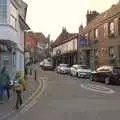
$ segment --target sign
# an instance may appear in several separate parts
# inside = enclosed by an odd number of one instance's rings
[[[87,39],[86,39],[83,37],[81,37],[80,40],[80,47],[82,48],[86,46],[87,44]]]

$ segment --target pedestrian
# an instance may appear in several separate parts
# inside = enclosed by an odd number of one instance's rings
[[[4,90],[6,90],[8,99],[10,98],[10,92],[9,88],[10,78],[8,73],[7,72],[6,67],[3,67],[0,73],[0,102],[3,103]]]
[[[10,99],[10,77],[7,71],[7,68],[5,66],[3,69],[4,73],[2,74],[4,75],[6,79],[5,78],[5,83],[4,90],[6,91],[8,100]]]
[[[16,109],[20,109],[19,108],[22,104],[23,103],[22,96],[22,91],[25,91],[26,89],[25,81],[24,80],[21,76],[21,72],[17,72],[15,78],[14,82],[13,89],[16,93],[17,98],[16,101]]]

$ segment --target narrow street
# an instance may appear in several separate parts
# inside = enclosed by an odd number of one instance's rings
[[[54,71],[40,71],[40,78],[44,78],[45,84],[44,88],[40,96],[36,100],[31,103],[31,107],[27,107],[27,110],[22,112],[18,112],[17,116],[13,116],[12,118],[9,118],[9,120],[56,120],[119,120],[120,118],[120,103],[119,105],[120,99],[120,88],[119,86],[111,85],[106,85],[102,83],[91,82],[90,80],[77,78],[76,77],[72,77],[68,75],[62,75],[58,74]]]

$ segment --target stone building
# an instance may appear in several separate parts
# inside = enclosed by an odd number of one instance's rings
[[[87,20],[87,25],[84,29],[82,26],[80,26],[79,31],[79,40],[78,42],[79,46],[79,50],[78,59],[82,61],[84,63],[88,65],[92,68],[94,69],[95,68],[102,65],[119,65],[120,63],[120,3],[119,3],[112,5],[108,10],[100,14],[98,12],[94,11],[88,11],[86,16]]]

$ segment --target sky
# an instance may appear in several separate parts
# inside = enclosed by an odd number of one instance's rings
[[[27,19],[26,20],[28,24],[33,32],[41,32],[47,37],[49,33],[51,37],[51,38],[49,39],[54,40],[58,37],[62,30],[62,27],[66,27],[67,31],[71,33],[76,33],[78,32],[78,28],[82,23],[85,27],[86,23],[86,16],[87,10],[95,10],[100,13],[103,12],[108,9],[113,5],[111,4],[115,4],[120,0],[24,0],[28,5],[27,15]]]

